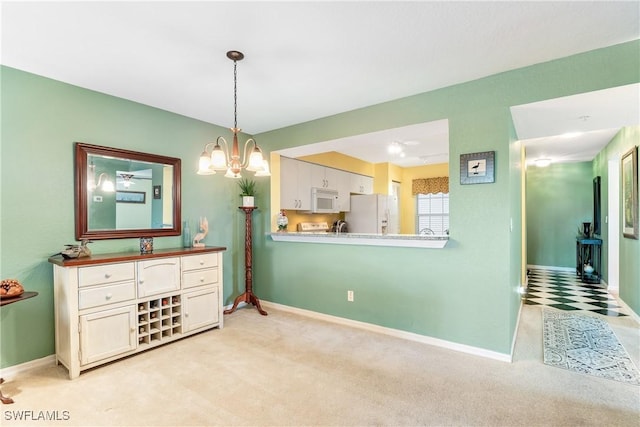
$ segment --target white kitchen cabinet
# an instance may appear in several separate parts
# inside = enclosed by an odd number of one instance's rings
[[[281,187],[280,208],[294,210],[311,210],[311,182],[312,164],[285,157],[281,157],[280,165],[281,169]]]
[[[335,170],[335,173],[337,186],[336,188],[338,192],[338,210],[341,212],[350,212],[350,199],[351,173],[345,171],[339,170]]]
[[[373,194],[373,178],[368,176],[357,174],[351,174],[351,181],[350,192],[357,194]]]
[[[337,190],[339,183],[338,184],[340,170],[333,168],[315,164],[311,164],[311,187],[322,188],[324,189]]]
[[[74,379],[84,370],[173,341],[204,330],[223,327],[222,304],[223,283],[222,260],[222,247],[156,250],[153,254],[130,253],[101,255],[66,260],[58,256],[49,258],[54,267],[54,304],[56,361],[69,369],[69,378]]]

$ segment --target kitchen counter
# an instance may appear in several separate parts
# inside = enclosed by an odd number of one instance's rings
[[[312,243],[361,245],[372,246],[412,247],[440,249],[444,248],[450,238],[445,235],[420,235],[398,234],[372,234],[350,233],[328,233],[306,232],[274,232],[269,234],[274,241]]]

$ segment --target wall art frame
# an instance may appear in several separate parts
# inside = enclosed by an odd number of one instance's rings
[[[622,229],[624,237],[639,240],[638,196],[638,147],[634,146],[622,156],[621,160],[622,214]]]
[[[116,203],[133,203],[146,204],[146,193],[139,191],[124,191],[118,190],[116,193]]]
[[[471,184],[494,183],[495,181],[495,151],[482,152],[465,154],[460,155],[460,183],[463,185]]]

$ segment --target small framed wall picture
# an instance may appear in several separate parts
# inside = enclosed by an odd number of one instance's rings
[[[638,148],[634,146],[622,156],[621,160],[622,196],[623,237],[633,239],[639,239],[638,196]]]
[[[460,157],[460,184],[470,184],[491,183],[495,182],[495,151],[488,151],[486,152],[482,152],[466,154],[462,154]]]

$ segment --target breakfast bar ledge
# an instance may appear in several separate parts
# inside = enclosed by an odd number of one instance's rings
[[[275,241],[307,243],[340,244],[355,245],[378,246],[401,247],[410,247],[440,249],[445,247],[449,239],[447,235],[420,235],[398,234],[378,234],[344,233],[316,233],[294,232],[274,232],[272,233],[266,233]]]

